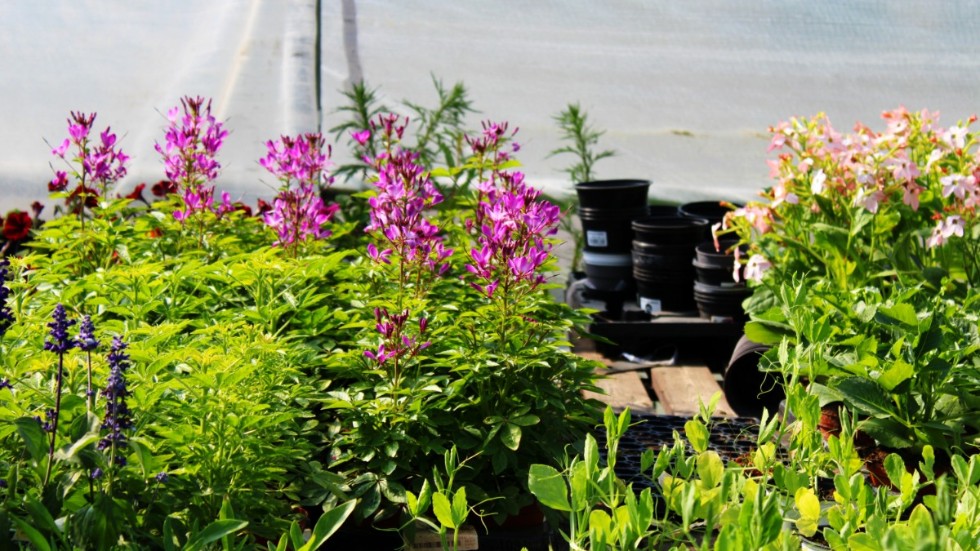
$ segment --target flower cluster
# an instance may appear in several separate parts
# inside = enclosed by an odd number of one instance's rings
[[[449,269],[447,260],[452,254],[452,249],[445,247],[437,226],[425,217],[425,212],[443,201],[443,197],[437,189],[424,168],[417,163],[419,155],[396,146],[406,127],[396,125],[397,119],[383,116],[378,119],[388,148],[373,161],[373,166],[377,171],[377,194],[369,199],[370,222],[365,231],[381,236],[386,243],[380,250],[374,243],[368,245],[368,254],[374,261],[387,264],[391,262],[391,256],[395,255],[404,267],[414,265],[441,275]]]
[[[68,337],[68,329],[77,322],[67,318],[67,314],[63,305],[57,304],[53,313],[53,321],[48,323],[50,340],[46,340],[44,344],[44,349],[53,352],[57,354],[62,355],[74,347],[77,342]]]
[[[398,314],[392,314],[385,308],[375,308],[376,330],[382,337],[382,343],[376,351],[366,350],[364,356],[382,365],[391,359],[397,361],[403,358],[411,358],[430,346],[430,341],[419,342],[419,340],[426,332],[428,321],[424,316],[418,320],[418,338],[409,335],[409,323],[410,313],[407,309]]]
[[[101,392],[106,401],[106,409],[102,429],[109,431],[97,444],[97,449],[101,451],[111,449],[114,463],[119,466],[126,465],[124,454],[116,453],[118,449],[126,444],[127,438],[124,431],[133,427],[130,411],[126,402],[129,393],[126,386],[125,373],[129,366],[129,357],[124,351],[127,346],[117,335],[113,340],[108,358],[110,372],[105,389]]]
[[[65,200],[71,212],[78,214],[85,208],[91,208],[97,205],[98,197],[106,194],[113,185],[127,174],[126,164],[129,158],[117,145],[117,137],[108,126],[99,136],[98,142],[90,138],[96,113],[87,114],[79,112],[71,112],[68,122],[69,137],[52,150],[53,154],[63,159],[71,167],[73,162],[79,166],[71,169],[77,182]],[[49,192],[66,192],[70,186],[68,171],[56,171],[55,177],[48,185]],[[75,153],[69,157],[68,150],[73,147]]]
[[[263,214],[263,221],[276,231],[278,236],[277,245],[287,247],[309,239],[321,239],[330,236],[331,232],[323,226],[332,219],[339,207],[335,204],[327,206],[319,194],[320,187],[332,183],[333,179],[324,174],[330,165],[330,147],[324,148],[325,141],[319,133],[310,133],[294,137],[282,136],[279,140],[267,142],[268,154],[258,162],[281,181],[281,188],[270,210]]]
[[[181,222],[197,212],[212,210],[214,188],[210,183],[216,179],[221,166],[216,157],[228,133],[211,113],[211,101],[203,98],[187,96],[181,99],[181,106],[176,106],[168,111],[169,126],[165,135],[166,145],[155,144],[155,148],[163,157],[166,176],[182,193],[185,208],[174,214]]]
[[[479,279],[471,285],[491,299],[500,285],[509,293],[522,284],[526,284],[528,289],[534,289],[546,280],[539,270],[550,258],[552,245],[547,239],[557,233],[561,213],[560,208],[540,198],[540,191],[526,184],[524,173],[504,170],[494,164],[491,178],[481,182],[479,190],[482,198],[477,207],[475,226],[479,225],[477,244],[470,252],[471,263],[465,268]],[[484,139],[467,141],[481,146],[499,144],[499,138],[507,125],[484,123]],[[476,154],[486,155],[485,149]]]
[[[811,119],[793,118],[770,129],[772,136],[770,147],[778,156],[768,162],[775,184],[763,193],[763,201],[753,202],[731,212],[716,233],[736,232],[742,244],[747,244],[755,267],[769,267],[782,275],[805,274],[828,277],[842,286],[862,285],[881,274],[892,274],[894,278],[920,277],[923,267],[939,267],[947,274],[975,283],[980,282],[974,240],[968,237],[977,225],[976,209],[980,201],[980,162],[977,158],[977,134],[968,130],[975,117],[948,128],[940,127],[938,113],[925,111],[914,113],[901,108],[882,114],[887,128],[879,133],[859,123],[847,134],[836,131],[823,113]],[[752,269],[745,275],[760,279],[765,269]]]

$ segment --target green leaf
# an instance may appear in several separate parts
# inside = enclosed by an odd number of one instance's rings
[[[48,542],[40,532],[30,524],[15,516],[12,516],[11,519],[17,528],[38,551],[51,551],[51,548]]]
[[[884,462],[885,469],[891,483],[897,488],[901,487],[903,475],[907,474],[906,466],[903,459],[897,454],[891,453],[886,458]]]
[[[357,502],[356,500],[349,500],[326,511],[320,518],[314,527],[310,540],[296,551],[314,551],[320,547],[337,531],[350,516],[354,510]]]
[[[711,489],[717,487],[722,481],[724,470],[724,463],[719,454],[713,451],[707,451],[698,455],[697,460],[697,467],[699,475],[702,481],[702,484],[705,489]]]
[[[30,515],[34,526],[46,532],[55,534],[60,532],[53,518],[47,508],[40,502],[35,499],[28,499],[24,505]]]
[[[792,336],[793,334],[789,326],[775,324],[756,321],[751,321],[746,323],[744,328],[745,336],[750,340],[756,343],[772,346],[779,344],[784,338]]]
[[[523,427],[536,425],[540,422],[540,418],[538,416],[531,414],[527,414],[529,415],[524,415],[513,418],[510,421],[515,424]]]
[[[814,535],[817,529],[820,516],[820,503],[812,488],[801,488],[797,490],[794,500],[800,517],[796,520],[796,527],[802,535],[806,537],[810,537]]]
[[[515,451],[519,449],[522,432],[520,426],[512,423],[506,423],[500,434],[501,440],[508,449]]]
[[[434,493],[432,499],[433,507],[433,511],[437,519],[443,527],[451,529],[457,528],[454,524],[452,506],[446,494],[440,491]]]
[[[176,551],[179,544],[173,531],[173,519],[169,516],[164,520],[163,527],[163,535],[162,542],[164,547],[164,551]]]
[[[468,506],[465,487],[461,487],[454,493],[451,511],[454,525],[453,528],[459,528],[466,521],[468,514]]]
[[[840,393],[846,403],[869,415],[897,417],[897,413],[889,397],[876,382],[860,377],[848,377],[833,382],[832,387]]]
[[[542,505],[558,511],[571,511],[568,496],[568,488],[560,472],[548,465],[532,464],[529,470],[528,485],[529,490]]]
[[[914,367],[901,359],[896,359],[891,364],[877,379],[877,383],[888,392],[892,391],[896,387],[914,375]]]
[[[888,418],[872,418],[861,421],[859,427],[877,442],[886,447],[899,449],[910,447],[915,443],[915,439],[913,431],[908,427],[896,419]]]
[[[698,420],[692,419],[685,423],[684,428],[686,436],[695,452],[700,453],[704,452],[707,448],[709,434],[705,425]]]
[[[891,306],[878,308],[878,316],[876,316],[879,322],[892,325],[899,324],[913,328],[918,328],[918,320],[915,309],[911,305],[904,303],[900,303]]]
[[[39,461],[47,455],[48,445],[46,441],[47,439],[39,424],[35,419],[28,417],[22,417],[15,420],[17,431],[23,440],[29,454],[34,461]]]
[[[73,458],[83,449],[87,446],[99,440],[99,433],[89,433],[67,447],[58,450],[54,455],[55,459],[61,461],[67,461]]]
[[[220,519],[211,523],[200,532],[191,537],[183,549],[183,551],[197,551],[205,548],[205,546],[243,529],[248,525],[248,521],[233,519]]]

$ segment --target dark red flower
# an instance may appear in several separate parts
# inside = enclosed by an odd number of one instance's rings
[[[252,216],[253,212],[251,207],[240,201],[233,203],[234,210],[243,212],[245,216]]]
[[[272,205],[271,205],[262,199],[260,197],[257,202],[257,209],[256,216],[262,216],[266,213],[272,211],[273,209]]]
[[[59,192],[67,190],[68,182],[67,173],[63,171],[57,171],[56,176],[53,180],[48,183],[48,189],[49,193]]]
[[[8,213],[6,218],[4,219],[2,232],[3,236],[7,241],[14,242],[18,242],[27,238],[32,227],[33,223],[29,213],[15,210]]]
[[[161,180],[154,184],[151,189],[153,195],[157,197],[163,197],[169,194],[176,193],[177,191],[177,186],[174,182],[167,180]]]
[[[146,202],[142,195],[146,185],[145,183],[139,183],[130,194],[127,195],[126,198],[132,200],[137,200],[141,201]]]
[[[84,207],[91,208],[98,206],[98,200],[99,194],[98,190],[79,184],[70,194],[68,198],[66,198],[66,204],[75,204],[80,196],[84,195]],[[77,212],[78,208],[76,206],[73,212]]]

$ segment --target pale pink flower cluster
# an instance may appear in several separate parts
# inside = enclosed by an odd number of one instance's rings
[[[777,260],[781,262],[794,255],[803,263],[813,262],[816,253],[799,252],[813,244],[818,233],[844,230],[852,235],[843,241],[850,246],[864,238],[866,248],[888,246],[881,238],[869,238],[876,226],[868,220],[877,219],[913,236],[919,247],[933,249],[970,235],[980,201],[980,158],[977,151],[978,135],[969,129],[976,116],[944,129],[939,124],[939,113],[926,110],[911,112],[901,107],[882,114],[886,130],[879,132],[859,123],[848,134],[836,131],[824,113],[812,118],[792,118],[771,128],[769,150],[778,156],[768,161],[774,184],[762,193],[763,200],[752,202],[729,213],[717,234],[737,233],[742,243],[750,246],[750,251],[759,252],[758,244],[767,243],[766,264],[756,259],[745,277],[761,274]],[[820,240],[820,247],[837,242],[832,237]],[[898,255],[919,254],[900,250]]]

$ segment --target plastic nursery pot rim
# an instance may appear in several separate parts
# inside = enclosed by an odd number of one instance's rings
[[[583,251],[583,260],[585,264],[596,266],[613,267],[632,266],[632,256],[629,254],[610,254],[598,253],[587,251]]]
[[[599,191],[622,190],[647,187],[651,184],[651,180],[639,179],[615,179],[611,180],[597,180],[579,183],[575,185],[576,190],[595,191]]]

